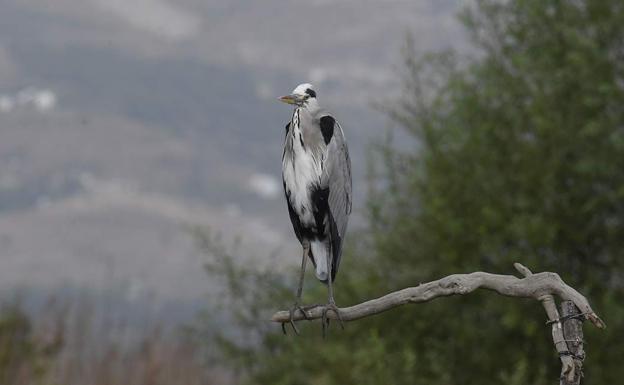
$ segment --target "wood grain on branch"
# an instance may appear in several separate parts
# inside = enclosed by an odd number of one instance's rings
[[[511,297],[532,298],[542,301],[549,295],[572,301],[591,322],[599,328],[604,328],[605,324],[592,309],[586,298],[573,288],[569,286],[555,273],[545,272],[533,274],[525,267],[519,264],[515,264],[516,269],[523,274],[525,278],[520,278],[510,275],[501,275],[482,272],[476,272],[465,274],[454,274],[438,280],[399,290],[378,298],[340,309],[341,318],[345,321],[350,321],[380,313],[404,304],[428,302],[439,297],[468,294],[480,288],[494,291],[502,295]],[[306,311],[306,316],[298,309],[294,315],[294,321],[306,319],[318,319],[322,317],[323,306],[320,305]],[[281,323],[289,322],[290,318],[289,311],[277,311],[270,320]],[[333,312],[328,312],[328,319],[338,319]],[[549,318],[558,315],[548,313]]]
[[[427,283],[393,292],[381,297],[351,306],[339,309],[342,321],[351,321],[380,313],[405,304],[427,302],[440,297],[469,294],[479,288],[490,290],[509,297],[532,298],[541,302],[547,314],[551,328],[553,342],[562,362],[561,377],[562,383],[579,383],[582,367],[582,361],[577,354],[579,344],[582,353],[582,344],[578,340],[574,348],[569,349],[568,341],[564,335],[564,327],[568,327],[567,322],[579,322],[577,318],[590,320],[597,328],[603,329],[607,326],[593,310],[584,296],[564,282],[557,273],[545,272],[533,274],[529,269],[516,262],[513,267],[524,277],[520,278],[510,275],[501,275],[482,272],[476,272],[465,274],[455,274]],[[581,313],[569,319],[560,318],[554,297],[559,297],[562,301],[569,302],[568,306],[577,307]],[[300,309],[294,312],[293,321],[321,319],[324,307],[320,305],[306,311],[305,316]],[[272,317],[272,321],[282,323],[290,322],[290,311],[278,311]],[[334,312],[327,312],[327,318],[338,319]]]

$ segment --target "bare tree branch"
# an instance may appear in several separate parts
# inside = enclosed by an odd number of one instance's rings
[[[377,314],[408,303],[421,303],[430,301],[439,297],[468,294],[480,288],[494,291],[504,296],[524,298],[533,298],[541,302],[552,325],[552,334],[553,342],[562,362],[562,378],[572,381],[579,365],[578,360],[575,367],[575,356],[569,351],[563,332],[563,324],[555,303],[554,296],[558,297],[564,301],[571,301],[580,311],[580,317],[589,320],[598,328],[603,329],[607,326],[592,309],[587,299],[576,290],[565,283],[556,273],[546,272],[533,274],[529,269],[516,262],[513,267],[524,277],[520,278],[510,275],[501,275],[482,272],[476,272],[465,274],[455,274],[427,283],[393,292],[381,297],[351,306],[339,309],[342,320],[351,321]],[[293,321],[321,319],[324,307],[320,305],[306,311],[305,316],[300,309],[294,312]],[[290,321],[290,311],[278,311],[270,319],[275,322],[285,323]],[[327,317],[331,319],[338,319],[334,312],[328,312]]]
[[[544,294],[537,300],[540,300],[547,314],[549,321],[551,324],[551,332],[555,348],[559,354],[562,365],[561,374],[561,378],[567,381],[573,379],[575,375],[575,364],[572,356],[566,354],[568,351],[568,347],[564,336],[561,322],[559,322],[560,318],[554,298],[552,294]],[[515,263],[514,266],[525,278],[534,275],[529,269],[518,263]]]
[[[524,278],[519,278],[509,275],[500,275],[482,272],[475,272],[467,274],[454,274],[438,280],[393,292],[381,297],[348,307],[339,309],[343,320],[350,321],[380,313],[403,304],[428,302],[438,297],[457,295],[464,295],[480,288],[491,290],[505,296],[527,298],[533,298],[543,302],[548,295],[555,295],[564,300],[570,300],[579,308],[586,318],[599,328],[605,328],[605,324],[591,308],[586,298],[573,288],[569,286],[555,273],[546,272],[533,274],[525,267],[519,264],[514,265],[522,274],[526,274]],[[270,320],[281,323],[289,322],[289,311],[277,311]],[[322,317],[323,306],[318,306],[306,311],[307,319],[318,319]],[[294,315],[294,321],[306,319],[301,310],[297,310]],[[558,318],[555,307],[554,312],[548,314],[550,319]],[[336,315],[330,312],[328,318],[337,319]]]
[[[582,326],[583,320],[576,317],[581,314],[577,307],[571,301],[563,301],[561,304],[561,311],[563,322],[558,322],[558,324],[563,324],[563,333],[568,350],[565,354],[560,353],[561,357],[565,356],[571,359],[571,363],[572,367],[566,369],[563,364],[560,379],[560,385],[579,385],[583,376],[583,362],[585,355],[583,348],[583,333]]]

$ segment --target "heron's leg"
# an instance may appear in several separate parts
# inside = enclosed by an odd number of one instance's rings
[[[296,296],[296,304],[298,305],[301,301],[303,284],[304,282],[305,272],[309,255],[310,245],[309,241],[304,240],[302,245],[303,247],[303,251],[299,283]]]
[[[305,319],[308,319],[306,309],[300,305],[302,295],[302,291],[307,263],[308,258],[309,254],[310,245],[309,241],[305,240],[302,243],[303,251],[299,283],[297,290],[295,303],[289,311],[290,315],[290,319],[289,322],[296,334],[299,334],[299,331],[295,325],[294,320],[294,315],[297,310],[301,311]],[[284,334],[286,334],[286,330],[284,322],[282,323],[282,329]]]
[[[332,278],[331,249],[330,245],[326,254],[328,270],[328,304],[324,307],[322,315],[322,325],[323,337],[325,337],[327,329],[329,325],[329,319],[326,314],[331,310],[335,313],[339,321],[341,328],[344,329],[344,324],[339,310],[335,303],[333,293]]]

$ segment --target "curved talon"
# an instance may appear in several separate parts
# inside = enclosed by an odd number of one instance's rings
[[[307,314],[307,309],[304,307],[300,306],[296,306],[293,310],[292,316],[293,315],[294,317],[294,311],[298,310],[299,311],[302,313],[304,319],[306,320],[310,320],[310,319]]]
[[[288,334],[286,330],[286,323],[289,323],[293,329],[296,335],[299,335],[299,331],[296,326],[293,319],[292,318],[292,312],[291,315],[291,319],[288,321],[281,324],[283,334],[285,335],[289,335]]]
[[[341,315],[339,311],[337,311],[336,314],[338,318],[339,323],[341,327],[341,330],[344,330],[345,329],[343,320]]]
[[[296,326],[294,317],[296,311],[300,311],[302,313],[304,320],[310,320],[307,311],[320,305],[317,304],[306,306],[302,306],[296,303],[289,310],[289,321],[287,321],[291,326],[294,331],[297,335],[300,335],[299,330]],[[286,322],[283,322],[281,326],[282,326],[282,330],[285,335],[287,335],[286,328],[285,326]]]
[[[294,331],[296,335],[298,335],[300,334],[295,324],[294,317],[295,310],[297,310],[299,306],[297,305],[296,304],[293,308],[289,309],[289,311],[290,317],[289,322]]]
[[[286,328],[286,323],[289,323],[293,329],[296,335],[299,335],[299,332],[296,326],[292,320],[291,321],[287,321],[282,323],[281,325],[282,331],[284,335],[288,335]]]
[[[308,311],[320,306],[325,306],[321,304],[313,304],[311,305],[301,306],[297,306],[297,310],[301,311],[301,312],[303,315],[304,319],[310,321],[311,319],[308,315]]]
[[[342,330],[344,330],[344,323],[342,317],[338,308],[333,302],[331,302],[325,305],[323,310],[321,320],[322,318],[322,332],[323,338],[325,338],[327,329],[329,328],[330,319],[327,317],[327,313],[331,310],[335,313],[340,324]]]

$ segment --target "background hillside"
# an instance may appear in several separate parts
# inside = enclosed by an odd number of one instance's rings
[[[281,198],[280,159],[283,131],[290,110],[275,100],[305,80],[316,83],[325,104],[334,110],[348,132],[358,185],[365,174],[365,149],[369,139],[381,134],[386,123],[370,106],[390,93],[398,80],[393,76],[407,29],[411,30],[423,50],[461,44],[462,38],[454,14],[460,4],[451,1],[418,3],[395,1],[332,4],[324,1],[279,2],[134,0],[130,1],[70,0],[30,1],[6,0],[0,15],[0,294],[10,297],[17,291],[48,294],[63,288],[108,292],[126,299],[142,299],[157,307],[168,301],[196,301],[213,288],[202,270],[202,260],[184,226],[202,224],[230,239],[240,235],[250,253],[260,258],[272,252],[287,258],[298,252]],[[357,188],[355,200],[361,208],[364,188]]]

